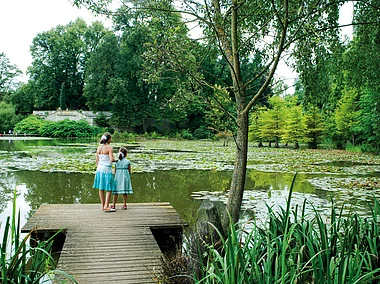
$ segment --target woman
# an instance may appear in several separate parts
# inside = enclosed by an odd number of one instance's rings
[[[96,163],[97,167],[94,181],[93,188],[99,189],[99,195],[101,203],[102,209],[106,212],[112,212],[116,210],[109,207],[110,198],[115,186],[114,180],[112,172],[112,162],[116,162],[113,155],[113,147],[110,145],[112,138],[110,133],[107,132],[102,135],[100,142],[101,145],[97,148],[96,155]],[[106,190],[106,196],[104,193]]]

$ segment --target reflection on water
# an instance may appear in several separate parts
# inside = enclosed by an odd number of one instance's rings
[[[28,159],[23,159],[23,155],[33,157],[35,151],[40,155],[59,158],[51,159],[56,163],[60,162],[65,163],[89,154],[92,166],[93,153],[97,146],[97,141],[89,141],[71,140],[34,140],[16,141],[0,140],[0,222],[4,222],[6,217],[11,215],[13,191],[17,191],[17,205],[21,210],[22,224],[43,203],[59,204],[90,203],[99,203],[98,191],[92,188],[94,174],[90,173],[41,171],[28,167],[27,163]],[[171,159],[162,159],[164,149],[159,151],[151,151],[148,158],[140,158],[145,166],[145,171],[132,174],[132,179],[134,194],[129,196],[128,202],[170,202],[174,208],[178,211],[183,219],[191,225],[194,221],[197,210],[204,199],[216,200],[226,202],[229,187],[233,171],[227,170],[205,170],[183,169],[183,163],[190,163],[193,168],[200,159],[206,160],[213,154],[210,150],[203,156],[195,151],[176,150],[179,153],[192,155],[181,159],[181,170],[175,169],[179,161]],[[377,195],[378,190],[366,191],[349,190],[342,188],[338,190],[332,190],[332,181],[339,181],[339,178],[318,174],[298,174],[292,199],[293,205],[301,207],[306,198],[309,202],[308,210],[311,211],[313,206],[321,213],[329,214],[333,197],[335,205],[342,206],[345,202],[347,209],[354,207],[365,215],[370,211],[367,202],[373,202],[373,196]],[[273,208],[284,208],[294,173],[264,172],[251,169],[247,172],[246,187],[244,195],[242,208],[245,216],[265,219],[268,205]],[[131,156],[142,151],[148,152],[146,149],[132,148]],[[157,170],[157,163],[165,164],[164,168],[172,170]],[[67,159],[68,154],[72,154],[72,160]],[[155,155],[160,155],[160,159],[154,159]],[[12,159],[13,163],[6,164]],[[173,153],[173,149],[167,151]],[[155,170],[149,171],[150,167]]]
[[[173,206],[187,222],[192,223],[196,211],[200,205],[200,201],[192,198],[191,193],[198,190],[218,191],[225,190],[229,183],[231,176],[231,172],[196,171],[190,170],[186,170],[174,171],[161,171],[150,173],[136,173],[132,174],[132,179],[134,194],[128,197],[128,202],[140,203],[141,202],[170,202]],[[13,189],[17,186],[18,194],[28,205],[27,213],[23,218],[27,218],[43,203],[57,204],[92,203],[100,203],[99,198],[98,191],[92,188],[94,176],[89,174],[54,172],[50,173],[34,171],[15,171],[2,176],[2,180],[6,180],[10,181],[7,185],[2,184],[0,192],[4,197],[0,203],[3,208],[10,206],[10,200],[12,199]],[[20,185],[22,185],[23,190],[20,190]],[[119,202],[123,201],[120,197]],[[21,206],[20,202],[16,205]]]

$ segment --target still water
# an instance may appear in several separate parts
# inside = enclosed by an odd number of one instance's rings
[[[97,141],[75,140],[35,140],[14,139],[0,141],[0,223],[12,214],[13,193],[16,189],[17,199],[16,204],[20,211],[22,225],[42,203],[58,204],[91,203],[99,203],[98,190],[92,189],[95,167],[94,156],[97,145]],[[226,201],[233,168],[234,147],[226,148],[212,142],[201,142],[203,145],[186,142],[167,142],[129,141],[117,142],[113,143],[115,153],[120,145],[127,145],[129,152],[128,158],[132,161],[132,182],[134,193],[128,197],[128,202],[170,202],[188,224],[194,224],[197,211],[203,200]],[[284,207],[292,180],[294,176],[294,172],[279,172],[261,171],[251,166],[247,173],[246,189],[242,207],[245,217],[265,218],[268,206],[280,206]],[[332,196],[337,206],[353,206],[365,214],[369,212],[366,202],[372,200],[377,191],[355,194],[344,189],[339,191],[324,187],[319,187],[314,181],[333,177],[319,173],[301,173],[297,175],[292,202],[301,205],[306,198],[310,204],[309,211],[313,207],[320,212],[329,214]],[[335,175],[335,179],[341,176]]]

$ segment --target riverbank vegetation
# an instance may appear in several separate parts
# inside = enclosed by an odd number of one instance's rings
[[[8,216],[5,223],[0,223],[0,231],[2,234],[2,241],[0,244],[0,272],[1,278],[0,283],[4,284],[13,283],[28,284],[51,283],[51,280],[54,279],[55,275],[59,275],[69,283],[77,283],[74,278],[63,271],[56,269],[56,259],[54,259],[52,247],[53,247],[54,236],[47,240],[32,240],[37,231],[33,230],[27,234],[21,235],[20,217],[20,213],[17,214],[16,207],[16,192],[14,195],[12,216]],[[31,243],[35,243],[32,247]]]
[[[351,214],[342,216],[342,208],[333,206],[327,220],[315,209],[310,213],[306,213],[305,207],[312,206],[306,199],[301,208],[292,206],[292,185],[289,192],[286,208],[279,208],[267,207],[268,211],[266,220],[253,219],[237,225],[231,224],[225,238],[213,224],[209,224],[211,231],[219,233],[218,242],[207,234],[201,233],[209,230],[198,231],[190,234],[184,253],[174,258],[163,259],[163,266],[166,274],[162,276],[164,283],[312,283],[376,283],[380,278],[379,258],[380,254],[380,242],[379,229],[380,205],[375,197],[371,206],[371,216],[366,218],[355,212],[354,205]]]

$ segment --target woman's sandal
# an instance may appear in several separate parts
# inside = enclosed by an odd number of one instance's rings
[[[124,207],[124,205],[120,208],[123,210],[127,210],[127,206],[125,205]]]

